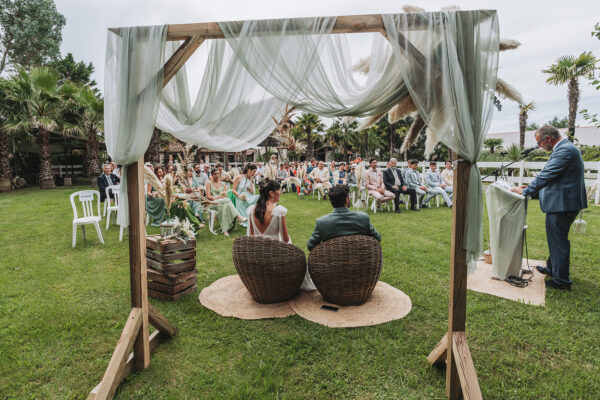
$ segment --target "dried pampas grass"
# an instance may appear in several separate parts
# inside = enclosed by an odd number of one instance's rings
[[[163,184],[158,178],[155,174],[152,169],[151,169],[147,167],[145,168],[144,169],[144,178],[149,182],[160,197],[164,199],[165,195],[164,185]]]
[[[513,39],[501,39],[500,42],[499,47],[499,51],[511,50],[517,48],[522,44],[518,41]]]
[[[433,132],[428,126],[426,130],[426,135],[425,150],[424,155],[426,159],[429,159],[431,155],[434,151],[437,144],[439,142],[437,138]]]
[[[418,12],[425,12],[425,9],[416,6],[410,5],[404,5],[403,4],[402,9],[405,13]]]
[[[383,113],[368,117],[362,122],[358,129],[363,130],[368,128],[376,124],[386,113],[387,112],[383,112]]]
[[[425,122],[419,113],[412,124],[405,138],[400,151],[402,154],[415,144],[417,140],[420,133],[425,126]]]
[[[393,107],[388,113],[389,122],[394,123],[417,111],[417,109],[411,97],[407,96]]]
[[[175,190],[173,178],[170,174],[167,174],[165,178],[164,179],[165,198],[164,199],[167,212],[169,212],[170,209],[173,201],[173,198],[175,194]]]
[[[496,91],[501,98],[512,100],[520,104],[525,104],[525,103],[520,93],[506,82],[500,78],[498,78],[497,81]]]
[[[460,9],[460,7],[456,5],[451,5],[443,7],[439,10],[444,11],[459,11]]]
[[[361,59],[357,62],[357,63],[352,66],[352,71],[360,72],[366,75],[367,74],[369,73],[370,65],[370,57],[366,57]]]

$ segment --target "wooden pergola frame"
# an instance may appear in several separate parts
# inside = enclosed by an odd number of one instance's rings
[[[148,302],[145,244],[143,173],[143,158],[127,167],[130,225],[129,232],[131,312],[100,384],[91,391],[88,400],[112,399],[119,383],[135,370],[144,370],[150,365],[150,353],[160,342],[162,338],[174,336],[177,330]],[[459,159],[454,174],[454,206],[452,210],[451,256],[448,331],[427,358],[432,365],[446,365],[446,392],[449,399],[482,399],[481,393],[465,333],[467,281],[466,252],[463,245],[467,204],[468,185],[471,163]],[[217,22],[168,25],[167,41],[184,41],[164,65],[164,87],[206,39],[223,39],[224,35]],[[378,32],[386,36],[382,15],[337,16],[331,34],[345,33]],[[407,46],[409,55],[422,62],[426,58],[401,35],[397,39]],[[158,329],[149,336],[149,324]],[[111,32],[119,33],[120,28],[111,28]]]

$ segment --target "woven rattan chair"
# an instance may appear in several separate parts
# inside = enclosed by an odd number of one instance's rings
[[[254,299],[260,303],[274,303],[289,300],[297,294],[306,272],[306,260],[304,252],[297,247],[290,244],[264,237],[256,236],[242,236],[235,239],[233,249],[233,261],[240,278]]]
[[[318,245],[310,252],[309,261],[309,271],[314,284],[326,300],[335,304],[345,306],[362,304],[368,300],[379,278],[382,267],[382,250],[379,242],[372,237],[360,235],[354,235],[331,239]]]

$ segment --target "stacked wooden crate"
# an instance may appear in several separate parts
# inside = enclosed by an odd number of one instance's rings
[[[146,251],[148,286],[148,294],[150,297],[162,300],[173,301],[184,295],[195,291],[197,287],[196,252],[196,243],[195,239],[184,242],[173,239],[163,239],[158,235],[146,236]]]

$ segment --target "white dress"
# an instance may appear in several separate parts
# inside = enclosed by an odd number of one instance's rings
[[[251,205],[248,210],[248,219],[247,236],[251,236],[251,226],[255,236],[267,237],[276,240],[283,241],[282,233],[283,227],[283,218],[287,213],[287,209],[280,205],[276,205],[272,212],[272,218],[270,223],[267,227],[264,232],[261,232],[255,223],[254,216],[255,205]],[[304,290],[308,291],[317,290],[313,283],[307,270],[305,274],[305,277],[300,288]],[[291,236],[288,243],[292,244]]]

